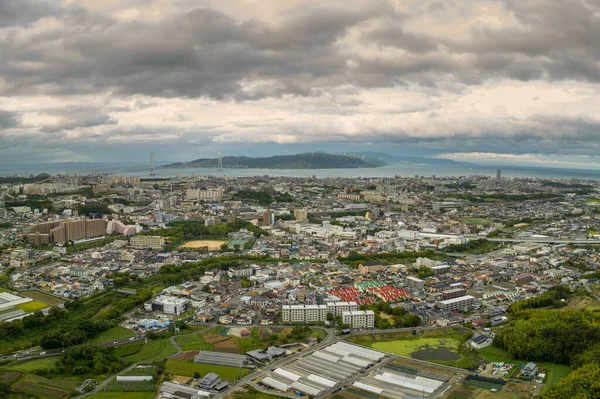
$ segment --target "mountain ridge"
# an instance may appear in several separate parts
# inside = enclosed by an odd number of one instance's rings
[[[328,169],[369,168],[385,166],[387,163],[371,158],[365,159],[355,156],[332,154],[321,152],[313,152],[291,155],[281,155],[265,157],[230,156],[222,158],[223,166],[228,167],[262,168],[267,169]],[[189,167],[218,167],[218,158],[200,158],[187,162],[178,162],[162,166],[164,168]]]

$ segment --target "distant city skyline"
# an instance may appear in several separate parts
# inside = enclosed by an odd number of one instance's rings
[[[0,164],[72,162],[146,162],[150,150],[156,153],[156,163],[225,155],[265,156],[320,151],[333,153],[371,151],[403,156],[443,158],[486,165],[518,165],[564,168],[600,169],[600,50],[594,38],[600,36],[600,3],[581,0],[562,2],[551,0],[460,0],[451,3],[431,0],[332,0],[325,2],[298,0],[228,0],[224,1],[154,0],[93,1],[89,0],[0,1]]]

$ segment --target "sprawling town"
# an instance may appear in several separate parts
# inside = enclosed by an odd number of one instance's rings
[[[504,178],[499,169],[495,176],[356,178],[231,177],[211,175],[192,175],[169,178],[120,176],[107,174],[35,176],[2,178],[0,185],[0,321],[3,380],[14,391],[54,398],[143,393],[150,397],[193,399],[201,397],[237,398],[306,397],[321,398],[471,398],[485,391],[499,398],[528,397],[546,392],[570,371],[568,365],[539,356],[524,357],[528,349],[511,347],[519,309],[545,307],[593,311],[600,308],[596,283],[600,259],[600,187],[596,181]]]

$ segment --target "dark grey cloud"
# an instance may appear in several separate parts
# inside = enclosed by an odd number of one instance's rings
[[[13,128],[17,127],[19,124],[18,118],[18,114],[14,112],[11,112],[0,110],[0,130],[6,129]]]

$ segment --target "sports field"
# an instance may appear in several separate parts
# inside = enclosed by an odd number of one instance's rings
[[[222,245],[226,242],[225,241],[213,240],[193,240],[195,241],[190,241],[183,244],[180,248],[192,248],[190,249],[196,248],[200,249],[201,248],[208,247],[209,250],[220,250]]]

